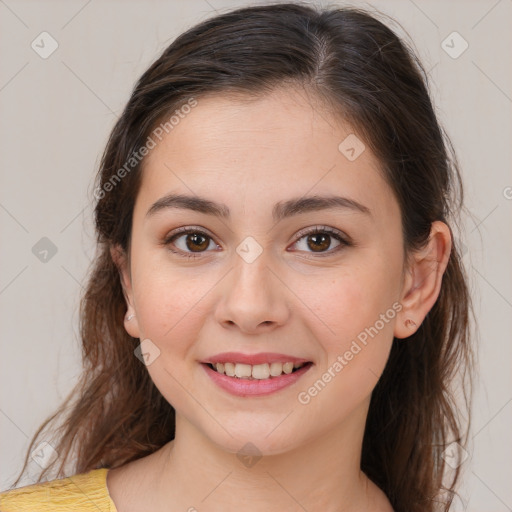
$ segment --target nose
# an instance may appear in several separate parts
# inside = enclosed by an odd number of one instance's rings
[[[282,281],[268,265],[268,261],[262,254],[254,261],[249,263],[240,258],[235,261],[235,267],[229,274],[224,282],[224,286],[219,290],[219,299],[216,310],[216,319],[225,329],[237,329],[246,334],[270,331],[285,324],[290,315],[290,308],[288,303],[289,295],[285,286]]]

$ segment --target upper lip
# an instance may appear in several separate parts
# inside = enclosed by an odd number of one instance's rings
[[[225,352],[210,357],[200,362],[203,363],[227,363],[225,362],[255,365],[267,363],[280,362],[282,363],[291,362],[299,364],[310,362],[306,359],[300,358],[289,355],[277,353],[270,353],[246,354],[235,352]]]

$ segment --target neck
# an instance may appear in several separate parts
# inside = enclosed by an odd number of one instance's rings
[[[321,436],[284,453],[244,459],[240,454],[227,452],[211,441],[182,416],[177,414],[175,439],[161,449],[152,479],[152,495],[156,503],[173,503],[173,510],[208,510],[212,512],[225,511],[243,504],[244,512],[293,510],[299,511],[346,512],[375,510],[376,496],[383,495],[376,487],[360,470],[360,458],[363,434],[368,405],[366,404],[344,423],[324,432]]]

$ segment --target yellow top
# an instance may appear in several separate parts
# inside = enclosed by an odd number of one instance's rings
[[[114,503],[109,494],[106,482],[107,468],[100,468],[66,478],[57,479],[42,483],[29,485],[0,493],[0,512],[7,512],[117,512]]]

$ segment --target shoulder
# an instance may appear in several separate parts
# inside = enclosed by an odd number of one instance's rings
[[[115,512],[115,508],[109,496],[106,483],[107,468],[100,468],[83,473],[60,479],[52,480],[47,482],[25,486],[0,493],[0,511],[5,512],[62,512],[72,510],[78,512]]]

